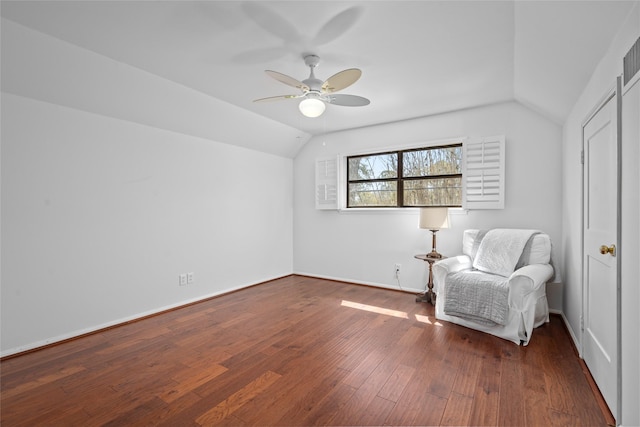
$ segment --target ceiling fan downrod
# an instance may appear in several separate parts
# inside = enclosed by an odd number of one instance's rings
[[[323,82],[315,77],[314,71],[315,67],[319,64],[320,58],[316,55],[311,54],[304,56],[305,63],[310,69],[310,77],[302,81],[311,89],[307,92],[315,92],[320,94]]]

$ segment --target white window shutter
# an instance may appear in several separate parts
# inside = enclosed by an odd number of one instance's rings
[[[315,193],[316,209],[327,210],[334,210],[338,209],[338,158],[332,158],[316,159],[315,184]]]
[[[505,199],[505,136],[495,136],[468,140],[463,143],[463,195],[462,208],[467,209],[504,209]]]

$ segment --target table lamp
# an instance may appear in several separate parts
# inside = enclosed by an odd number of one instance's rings
[[[444,207],[428,207],[426,208],[421,208],[420,213],[420,220],[419,227],[423,229],[429,229],[432,233],[432,251],[426,255],[429,257],[436,258],[442,258],[441,254],[436,251],[436,232],[440,229],[444,229],[449,228],[448,215],[448,208]]]

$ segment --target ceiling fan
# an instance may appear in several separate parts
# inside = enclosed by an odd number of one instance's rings
[[[319,64],[320,58],[316,55],[304,55],[305,64],[310,68],[310,77],[302,81],[275,71],[265,70],[266,74],[279,81],[300,90],[300,94],[283,95],[257,99],[253,102],[272,101],[286,99],[296,99],[303,98],[299,105],[299,109],[306,117],[317,117],[324,113],[327,104],[346,106],[365,106],[370,103],[369,99],[360,96],[335,93],[355,83],[361,77],[362,71],[356,68],[347,69],[339,72],[329,78],[324,82],[315,77],[314,68]]]

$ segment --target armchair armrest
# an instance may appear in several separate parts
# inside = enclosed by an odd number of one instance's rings
[[[509,278],[509,284],[510,290],[509,295],[510,305],[517,307],[524,307],[526,304],[526,299],[532,294],[537,297],[546,294],[545,284],[553,275],[553,267],[549,264],[531,264],[523,267],[515,271]]]

